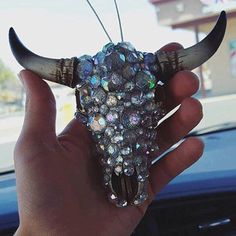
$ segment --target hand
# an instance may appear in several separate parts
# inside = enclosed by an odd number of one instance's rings
[[[95,148],[89,132],[78,120],[73,119],[57,137],[55,131],[55,123],[56,111],[54,97],[47,83],[30,71],[22,70],[20,75],[27,97],[25,118],[23,128],[15,148],[15,166],[19,211],[20,225],[15,235],[57,235],[103,235],[130,235],[144,215],[145,211],[157,193],[173,178],[196,161],[201,156],[203,149],[203,143],[195,138],[188,138],[176,149],[153,165],[150,170],[149,197],[145,204],[139,207],[118,208],[108,202],[102,183],[101,169],[92,151]],[[183,71],[176,74],[165,88],[169,101],[167,105],[168,112],[181,103],[181,105],[177,112],[161,124],[158,128],[157,142],[160,148],[158,155],[162,153],[182,138],[199,123],[202,117],[202,109],[200,103],[191,97],[197,90],[199,85],[198,80],[192,72]],[[169,44],[161,50],[171,50],[181,47],[177,44]]]

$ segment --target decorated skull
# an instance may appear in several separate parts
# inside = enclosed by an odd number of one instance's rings
[[[199,43],[189,48],[171,52],[142,53],[136,50],[130,43],[122,42],[117,44],[109,43],[93,57],[87,55],[70,59],[52,59],[40,57],[27,49],[19,40],[14,30],[10,28],[9,38],[12,51],[19,63],[24,67],[40,75],[42,78],[75,88],[77,105],[76,118],[86,125],[92,133],[97,149],[103,173],[103,181],[108,190],[109,200],[119,207],[130,205],[139,205],[147,199],[148,173],[150,158],[157,150],[156,141],[156,130],[159,120],[165,115],[164,102],[159,99],[158,88],[167,82],[177,72],[181,70],[192,70],[206,61],[216,52],[224,36],[226,25],[226,19],[225,12],[222,12],[216,25],[210,34]]]

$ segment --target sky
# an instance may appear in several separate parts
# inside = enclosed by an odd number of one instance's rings
[[[30,49],[36,53],[47,57],[54,58],[81,56],[85,54],[94,55],[109,41],[95,16],[85,0],[20,0],[0,0],[0,57],[13,71],[17,72],[21,67],[17,64],[12,55],[9,47],[8,38],[8,31],[11,26],[15,29],[22,42]],[[180,30],[173,31],[169,28],[158,25],[156,10],[154,6],[147,0],[118,0],[117,2],[119,7],[124,35],[124,40],[132,43],[138,51],[143,51],[154,52],[166,43],[173,41],[177,41],[181,43],[185,46],[189,46],[194,43],[194,37],[192,33],[187,32]],[[90,0],[93,5],[115,44],[120,41],[120,34],[117,17],[113,0]]]

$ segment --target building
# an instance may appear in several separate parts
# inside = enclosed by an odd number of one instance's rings
[[[170,26],[174,29],[179,28],[194,31],[196,36],[196,41],[199,41],[200,33],[208,34],[213,27],[221,11],[226,10],[228,22],[227,25],[226,34],[221,46],[214,56],[206,63],[202,67],[198,68],[198,73],[201,80],[201,93],[203,97],[230,94],[236,93],[236,0],[148,0],[154,5],[156,9],[159,24],[163,26]]]

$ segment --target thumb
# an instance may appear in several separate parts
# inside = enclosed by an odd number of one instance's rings
[[[23,128],[21,134],[24,136],[29,134],[28,138],[32,138],[37,140],[44,139],[44,141],[56,136],[55,131],[56,107],[55,103],[55,99],[51,90],[47,83],[38,76],[32,72],[28,70],[23,70],[19,73],[19,77],[22,82],[24,88],[26,93],[26,103],[25,116]]]

